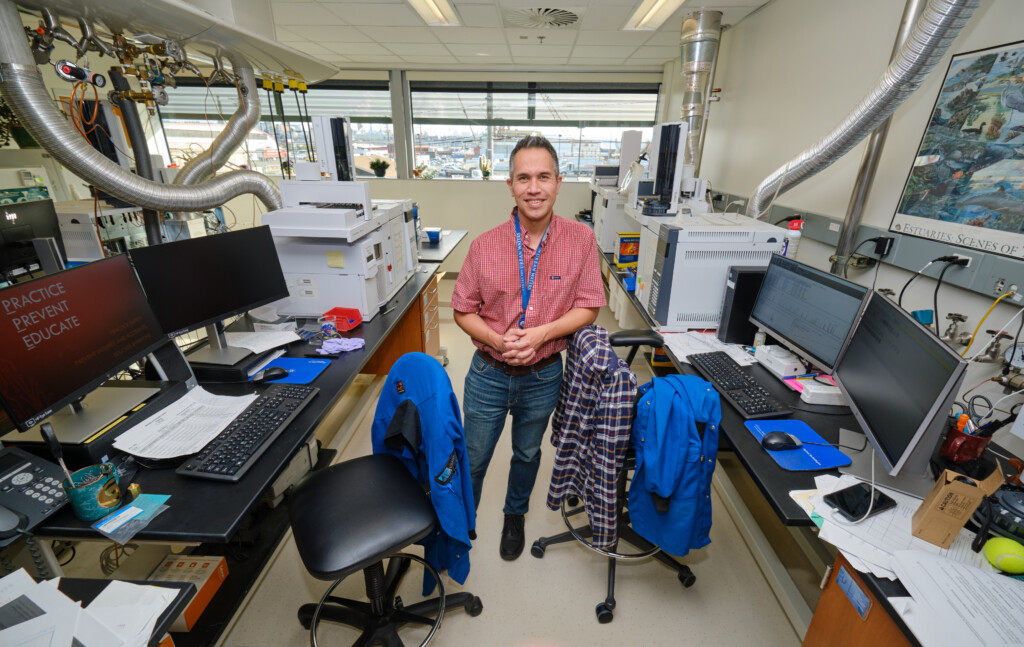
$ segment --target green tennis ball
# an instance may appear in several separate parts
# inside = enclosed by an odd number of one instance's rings
[[[984,555],[994,567],[1002,571],[1013,574],[1019,574],[1024,573],[1024,546],[1012,539],[1000,537],[988,539],[984,547]]]

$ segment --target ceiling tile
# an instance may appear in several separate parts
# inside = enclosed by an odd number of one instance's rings
[[[581,31],[575,42],[578,45],[606,45],[629,46],[638,46],[642,45],[648,41],[651,33],[639,32],[605,31]]]
[[[417,13],[406,5],[380,5],[365,2],[360,4],[328,6],[333,12],[338,14],[349,24],[360,26],[425,26],[424,22]]]
[[[302,42],[309,39],[300,35],[281,26],[277,25],[275,27],[275,32],[276,40],[283,43],[290,42]]]
[[[572,55],[574,58],[587,57],[600,57],[604,58],[613,57],[620,57],[623,59],[631,55],[638,48],[626,46],[582,46],[578,45],[573,50]]]
[[[651,58],[635,57],[626,58],[625,64],[630,65],[641,65],[660,66],[672,59]]]
[[[301,43],[295,43],[291,45],[298,50],[317,57],[334,54],[333,52],[320,44],[313,42],[308,41]]]
[[[462,24],[467,27],[477,27],[498,28],[502,27],[502,21],[497,7],[492,5],[463,5],[459,4],[457,10],[462,20]]]
[[[648,45],[665,46],[678,46],[681,38],[681,29],[670,28],[666,24],[663,28],[653,33],[647,42]]]
[[[353,62],[358,63],[399,63],[403,62],[401,57],[392,55],[390,56],[368,55],[356,55],[350,57]]]
[[[355,28],[350,26],[309,26],[302,28],[292,27],[290,31],[301,37],[303,41],[312,41],[321,44],[327,44],[337,42],[369,42],[373,40]],[[293,43],[297,41],[290,41]]]
[[[326,48],[336,53],[352,57],[357,57],[363,53],[371,55],[391,55],[391,52],[382,45],[377,43],[367,42],[362,43],[350,42],[323,43]]]
[[[507,39],[510,44],[532,42],[530,43],[540,42],[538,38],[543,37],[544,44],[559,45],[571,45],[575,43],[579,32],[575,30],[559,29],[541,29],[507,28],[506,30]],[[527,36],[526,40],[519,38],[522,36]]]
[[[272,4],[274,20],[277,25],[340,25],[347,24],[345,20],[321,6],[315,2],[282,2]]]
[[[541,58],[546,56],[557,57],[567,57],[571,54],[572,47],[567,45],[562,46],[545,44],[519,45],[513,43],[509,47],[513,57],[536,57]]]
[[[471,68],[484,66],[503,65],[512,63],[511,57],[503,56],[480,56],[476,57],[457,57],[458,61],[465,66]]]
[[[432,27],[430,29],[438,40],[444,43],[493,43],[505,41],[505,33],[503,29],[491,28],[451,27]]]
[[[580,21],[580,31],[593,30],[619,30],[631,14],[631,8],[627,7],[607,7],[597,11],[592,11],[585,14]]]
[[[662,60],[667,60],[671,58],[676,58],[680,56],[680,51],[679,47],[642,46],[633,53],[634,57],[657,58],[662,58]]]
[[[558,57],[544,57],[540,58],[536,57],[532,57],[514,56],[514,62],[518,64],[528,65],[540,67],[547,65],[564,65],[568,64],[569,60],[568,56]]]
[[[361,26],[358,30],[376,41],[383,43],[436,43],[440,42],[429,29],[422,27],[383,27]]]
[[[457,63],[457,59],[451,56],[402,56],[403,60],[408,63],[413,64],[444,65],[453,65]]]
[[[482,54],[493,56],[498,56],[507,58],[510,54],[508,46],[503,43],[493,43],[491,44],[448,44],[447,49],[453,54],[458,57],[473,57]]]
[[[450,56],[450,53],[446,47],[439,43],[435,44],[423,43],[387,43],[386,48],[398,55],[405,57],[421,54],[427,56]]]
[[[615,58],[606,58],[574,57],[570,57],[570,64],[579,65],[602,66],[617,67],[623,64],[623,59]]]

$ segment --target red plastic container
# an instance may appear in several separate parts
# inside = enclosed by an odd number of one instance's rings
[[[336,324],[337,331],[347,331],[351,330],[362,323],[362,318],[359,310],[351,308],[334,307],[322,315],[326,317],[330,316],[335,318]]]

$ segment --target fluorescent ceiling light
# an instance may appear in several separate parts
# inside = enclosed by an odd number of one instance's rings
[[[687,0],[644,0],[623,26],[623,30],[634,30],[653,31],[659,29],[663,23]]]
[[[459,17],[447,0],[408,0],[409,3],[427,24],[433,26],[460,26]]]

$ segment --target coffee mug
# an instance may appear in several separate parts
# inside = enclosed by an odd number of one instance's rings
[[[119,507],[122,498],[118,480],[118,474],[113,464],[103,463],[84,468],[71,474],[71,484],[66,478],[62,483],[76,517],[80,520],[86,522],[94,521],[115,510]]]

